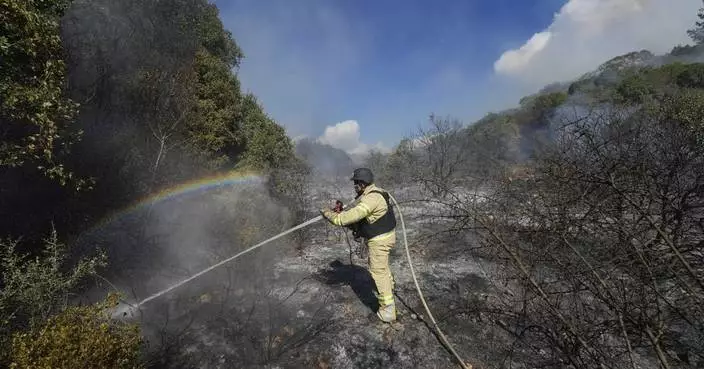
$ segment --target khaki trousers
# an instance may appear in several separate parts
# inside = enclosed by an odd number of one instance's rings
[[[386,234],[381,235],[367,241],[369,253],[369,270],[377,288],[379,305],[384,306],[389,305],[394,303],[393,290],[393,278],[389,264],[389,254],[391,250],[395,245],[396,241],[395,230]]]

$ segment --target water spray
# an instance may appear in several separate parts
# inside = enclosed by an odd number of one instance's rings
[[[142,305],[167,293],[219,267],[275,240],[302,228],[306,227],[323,219],[323,215],[320,215],[274,236],[246,249],[199,272],[179,282],[148,297],[139,302],[135,305],[124,302],[122,306],[118,306],[112,317],[128,315],[133,315]],[[421,290],[412,262],[409,249],[405,225],[402,213],[395,198],[389,194],[389,196],[393,203],[393,206],[397,208],[402,228],[403,239],[408,263],[415,286],[424,308],[437,333],[440,340],[444,347],[458,360],[458,364],[464,369],[470,369],[473,367],[466,363],[458,354],[440,329],[429,308]],[[341,203],[337,203],[338,210],[342,210]]]
[[[113,317],[127,315],[134,315],[134,312],[139,309],[140,306],[169,292],[217,268],[275,240],[302,228],[306,227],[321,220],[323,217],[320,215],[274,236],[244,250],[201,271],[177,283],[150,296],[135,304],[130,304],[123,302],[124,306],[118,306],[116,310],[113,314]]]

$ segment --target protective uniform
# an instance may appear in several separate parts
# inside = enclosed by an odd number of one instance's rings
[[[322,211],[323,215],[333,224],[339,226],[347,226],[356,224],[360,236],[364,237],[367,243],[369,251],[369,271],[375,283],[378,293],[379,310],[377,314],[382,321],[394,321],[396,316],[393,292],[393,277],[389,265],[389,252],[394,247],[396,240],[395,229],[396,223],[394,214],[389,202],[386,191],[370,183],[358,198],[358,203],[353,207],[338,213],[327,209]]]

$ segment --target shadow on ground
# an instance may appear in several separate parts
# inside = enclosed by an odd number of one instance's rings
[[[360,300],[366,306],[374,313],[378,308],[378,302],[374,294],[376,288],[373,280],[368,270],[360,266],[355,265],[345,264],[337,259],[329,264],[328,268],[321,269],[314,273],[314,278],[319,281],[328,285],[334,286],[345,285],[349,285]]]

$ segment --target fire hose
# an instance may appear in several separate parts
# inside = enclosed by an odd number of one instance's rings
[[[438,325],[428,306],[421,289],[413,266],[407,239],[407,234],[404,219],[398,203],[394,197],[389,192],[389,198],[393,201],[393,206],[397,209],[399,216],[402,229],[403,239],[406,255],[414,284],[420,300],[437,333],[440,340],[443,345],[457,360],[460,366],[464,369],[472,369],[471,365],[465,363],[448,340]],[[337,200],[335,205],[334,212],[340,212],[343,210],[343,205],[341,201]]]
[[[443,333],[439,327],[429,308],[422,292],[416,275],[414,269],[409,250],[407,239],[407,234],[402,213],[395,198],[390,193],[389,196],[392,201],[394,206],[397,208],[402,228],[403,239],[408,263],[417,292],[425,310],[433,325],[440,339],[443,344],[457,360],[460,366],[464,369],[470,369],[473,367],[466,363],[459,355]]]
[[[131,308],[136,309],[140,306],[173,290],[225,264],[262,246],[297,230],[304,228],[317,222],[324,218],[320,215],[259,243],[244,250],[229,258],[223,260],[173,285],[146,298],[135,305],[130,305]],[[393,203],[393,206],[397,208],[402,228],[403,240],[407,259],[416,290],[424,308],[433,325],[442,344],[457,360],[460,366],[464,369],[472,369],[471,365],[465,363],[447,339],[439,327],[428,306],[420,287],[413,265],[411,258],[407,239],[407,235],[403,215],[395,198],[389,194],[389,196]],[[338,201],[336,204],[336,211],[342,211],[342,203]]]

